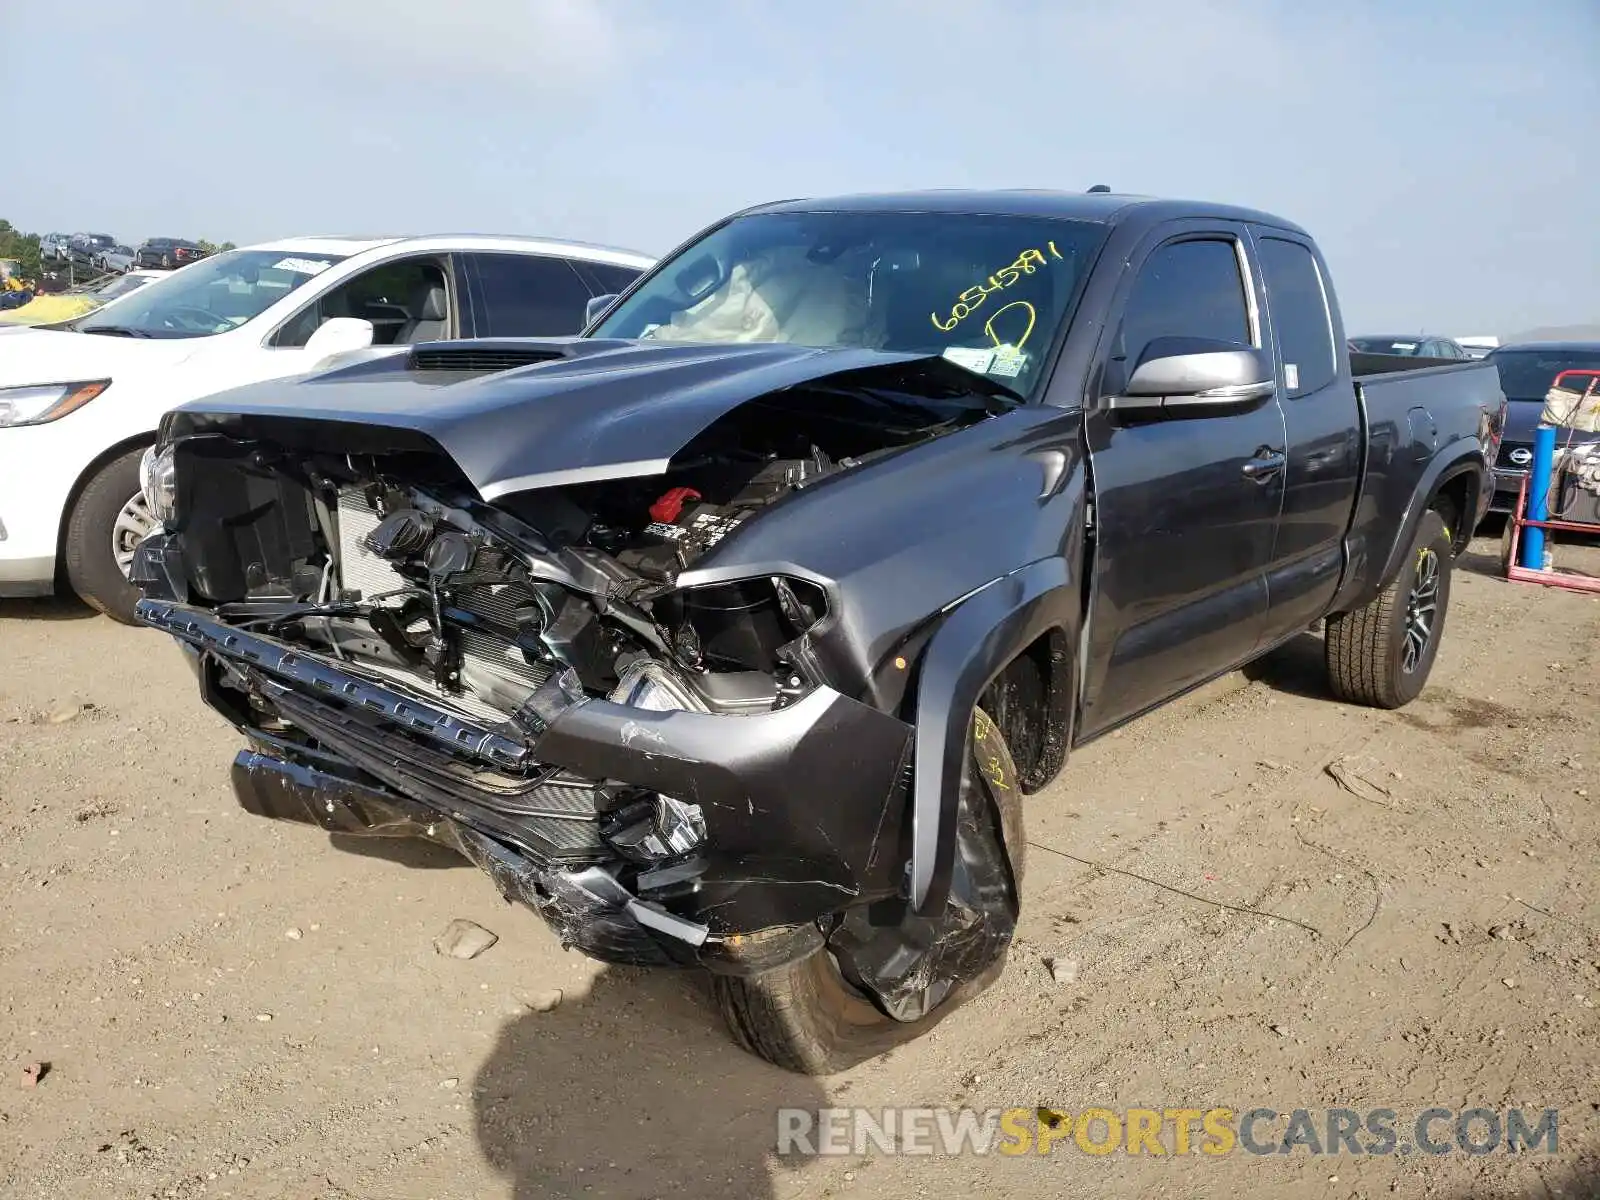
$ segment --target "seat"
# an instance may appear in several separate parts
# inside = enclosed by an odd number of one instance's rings
[[[394,344],[411,344],[444,338],[447,332],[448,314],[447,293],[442,283],[432,282],[420,285],[411,293],[406,308],[409,316],[396,335]]]

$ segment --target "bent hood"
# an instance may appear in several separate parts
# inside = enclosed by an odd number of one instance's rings
[[[243,418],[326,422],[422,435],[448,454],[485,501],[542,487],[665,472],[673,455],[722,415],[760,396],[819,381],[912,393],[931,400],[988,395],[1008,407],[1018,401],[1009,389],[938,357],[849,349],[818,349],[782,344],[674,344],[592,339],[430,343],[401,358],[235,389],[183,405],[166,416],[163,438],[254,423]],[[506,360],[510,356],[546,360],[492,373],[468,374],[467,364]],[[375,452],[384,444],[379,437],[366,439]]]

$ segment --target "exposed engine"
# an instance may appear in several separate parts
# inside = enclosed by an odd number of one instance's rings
[[[235,788],[249,809],[338,828],[452,832],[458,848],[497,874],[503,888],[537,906],[566,939],[612,961],[644,962],[702,944],[711,929],[758,929],[900,887],[895,851],[846,869],[840,848],[896,844],[910,752],[906,724],[834,690],[819,643],[831,597],[815,579],[782,574],[684,582],[684,574],[758,530],[762,515],[844,475],[1005,410],[1008,400],[975,393],[941,367],[915,391],[815,383],[741,403],[680,448],[662,472],[518,489],[487,503],[453,458],[407,429],[274,415],[195,418],[145,469],[169,529],[143,546],[134,573],[146,592],[140,618],[195,649],[207,699],[249,735],[253,748],[235,764]],[[795,800],[797,781],[822,776],[840,755],[854,763],[849,783],[864,799],[813,812]],[[740,881],[756,861],[775,892],[748,892]],[[714,914],[698,925],[673,915],[683,909]]]

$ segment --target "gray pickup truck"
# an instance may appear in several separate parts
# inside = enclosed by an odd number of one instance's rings
[[[205,700],[249,739],[232,772],[244,808],[345,833],[424,835],[462,851],[572,946],[607,962],[708,968],[730,1029],[744,1047],[796,1071],[827,1072],[921,1033],[1002,969],[1017,917],[1025,850],[1021,801],[1057,777],[1072,748],[1311,629],[1324,629],[1331,690],[1345,701],[1396,708],[1423,688],[1443,636],[1453,562],[1485,508],[1505,405],[1494,365],[1350,355],[1324,258],[1303,229],[1262,212],[1185,202],[1017,191],[855,197],[768,205],[721,220],[643,275],[578,338],[426,343],[399,357],[215,395],[168,413],[146,475],[146,499],[164,525],[135,555],[140,617],[189,651]]]

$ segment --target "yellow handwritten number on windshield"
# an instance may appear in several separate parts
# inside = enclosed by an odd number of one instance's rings
[[[952,330],[981,306],[988,297],[1001,292],[1012,286],[1021,278],[1049,265],[1050,258],[1059,261],[1064,258],[1052,240],[1045,244],[1051,258],[1035,247],[1023,250],[1010,265],[999,269],[984,280],[961,292],[947,319],[942,320],[937,313],[929,314],[934,327],[945,333]],[[1030,319],[1029,333],[1033,327]]]

